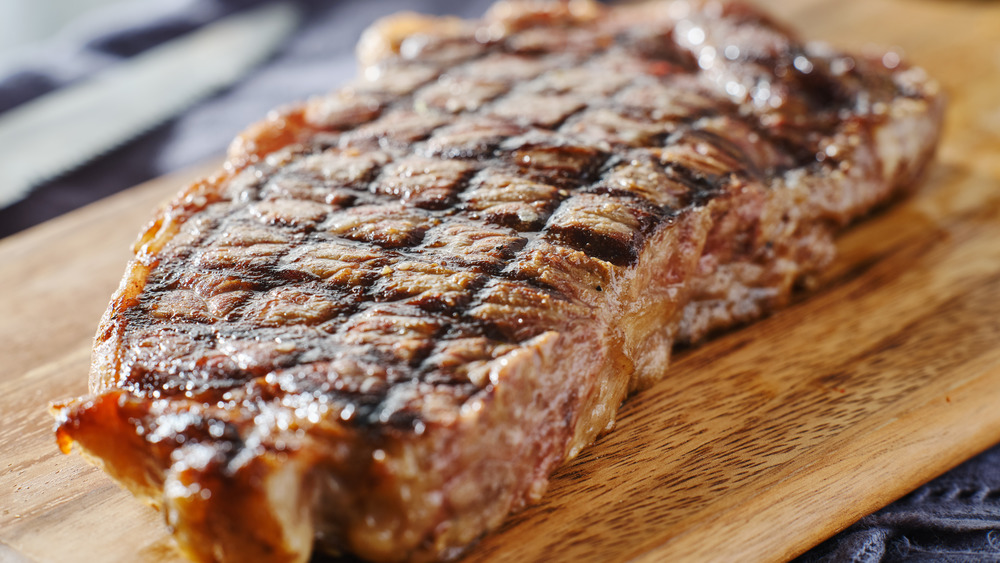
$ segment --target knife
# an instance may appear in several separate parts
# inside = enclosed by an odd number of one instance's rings
[[[111,150],[168,119],[193,103],[235,81],[252,67],[265,59],[298,24],[299,12],[289,4],[277,4],[228,16],[211,25],[156,47],[81,82],[40,97],[0,115],[0,209],[25,197],[35,185],[69,171]]]

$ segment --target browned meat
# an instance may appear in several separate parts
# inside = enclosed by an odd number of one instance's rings
[[[362,40],[363,77],[339,91],[278,112],[237,138],[223,172],[187,188],[158,214],[137,243],[135,256],[97,331],[90,396],[57,406],[59,444],[67,452],[74,442],[128,489],[160,508],[183,551],[199,561],[303,561],[316,547],[386,561],[451,558],[510,513],[542,496],[550,472],[610,427],[623,397],[662,378],[675,343],[695,343],[718,329],[751,320],[785,303],[793,286],[830,262],[834,231],[916,181],[933,153],[942,107],[936,87],[920,70],[804,44],[768,17],[743,5],[656,2],[610,8],[575,0],[565,3],[507,2],[496,5],[481,22],[402,15],[377,24]]]

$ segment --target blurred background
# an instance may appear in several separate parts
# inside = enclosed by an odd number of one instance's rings
[[[487,0],[290,0],[282,3],[292,6],[300,16],[298,25],[270,49],[266,58],[220,90],[196,100],[154,128],[146,130],[111,152],[37,186],[27,198],[0,209],[0,237],[7,236],[152,178],[221,156],[233,136],[277,106],[330,90],[355,75],[354,47],[363,29],[380,16],[404,10],[475,17],[480,16],[491,2]],[[257,0],[0,0],[0,122],[14,110],[85,80],[197,30],[208,29],[225,17],[280,2]],[[147,100],[134,100],[135,104],[151,103]],[[5,157],[0,149],[0,166]]]
[[[18,53],[26,47],[49,38],[64,30],[72,23],[102,8],[125,3],[121,0],[2,0],[0,4],[0,61],[16,60]],[[143,4],[152,4],[155,0],[144,0]]]

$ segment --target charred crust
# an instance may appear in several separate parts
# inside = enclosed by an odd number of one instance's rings
[[[240,137],[223,174],[190,187],[159,213],[137,245],[137,258],[99,327],[93,385],[127,412],[130,431],[160,428],[166,437],[151,446],[166,464],[174,450],[201,441],[221,452],[206,465],[213,477],[226,472],[238,452],[285,451],[270,439],[307,435],[365,444],[342,462],[363,487],[371,486],[372,446],[419,443],[422,431],[463,431],[462,406],[481,399],[487,412],[506,387],[493,381],[497,365],[522,366],[523,354],[579,342],[620,319],[622,305],[652,273],[690,288],[690,296],[663,302],[682,346],[725,324],[750,320],[776,304],[801,272],[824,265],[831,231],[873,204],[828,195],[838,187],[832,176],[859,165],[849,182],[879,180],[874,131],[891,120],[884,107],[902,96],[934,98],[919,87],[923,79],[887,71],[876,62],[816,51],[752,8],[734,2],[704,10],[696,5],[685,19],[698,33],[680,33],[679,22],[655,5],[601,9],[585,2],[515,2],[475,24],[421,18],[418,32],[391,39],[352,86],[280,112]],[[591,400],[583,387],[561,392],[549,467],[558,461]],[[427,530],[400,553],[440,556],[437,531]],[[594,354],[617,354],[620,341],[603,341]],[[319,422],[300,412],[300,405],[322,405]],[[744,290],[750,297],[727,310],[731,295]],[[907,161],[893,182],[919,172]],[[791,213],[766,207],[781,197]],[[783,271],[766,266],[781,259]]]
[[[181,320],[199,335],[186,345],[205,356],[196,372],[214,378],[210,387],[235,385],[296,361],[321,365],[297,352],[249,368],[206,358],[218,342],[197,331],[214,331],[231,339],[261,339],[265,327],[304,326],[343,345],[344,328],[375,306],[398,305],[444,319],[444,338],[480,336],[496,342],[517,342],[547,325],[524,331],[493,314],[537,315],[532,306],[497,303],[496,283],[520,283],[513,292],[567,303],[573,300],[549,270],[518,264],[536,241],[545,241],[617,268],[633,266],[651,236],[681,214],[736,192],[740,186],[798,167],[821,172],[838,163],[839,155],[817,164],[817,140],[839,122],[854,119],[862,131],[872,118],[853,115],[854,94],[861,83],[878,82],[881,95],[915,95],[912,88],[879,80],[863,60],[835,77],[828,57],[813,54],[774,22],[745,7],[726,5],[723,18],[730,29],[752,25],[779,38],[772,48],[741,49],[728,63],[774,69],[774,83],[807,109],[795,122],[781,108],[760,110],[695,80],[701,71],[693,51],[676,40],[674,26],[658,22],[618,29],[576,22],[551,30],[526,23],[501,39],[479,42],[469,35],[426,37],[379,63],[373,78],[358,81],[351,90],[313,99],[302,112],[286,111],[288,127],[312,127],[311,132],[254,159],[201,201],[180,204],[185,219],[169,244],[149,257],[151,271],[139,298],[115,303],[104,338],[135,335]],[[422,334],[394,352],[379,343],[355,352],[408,374],[433,352]],[[133,380],[151,380],[148,392],[174,377],[180,390],[194,374],[164,372],[132,362]],[[417,375],[447,386],[453,375],[426,370]],[[375,411],[380,400],[375,394],[360,401]],[[605,292],[602,282],[594,282],[587,291]],[[760,142],[745,144],[744,135],[754,135]]]
[[[462,120],[442,128],[443,118],[397,109],[382,95],[350,101],[368,108],[357,128],[331,134],[319,132],[313,140],[258,162],[230,189],[231,203],[221,198],[215,215],[206,215],[188,237],[178,236],[159,258],[140,301],[117,312],[130,333],[152,328],[157,310],[169,321],[172,309],[204,301],[199,311],[180,312],[193,322],[214,326],[229,334],[253,334],[255,326],[304,321],[331,335],[367,303],[400,302],[423,312],[448,317],[449,335],[481,335],[500,342],[518,342],[527,336],[504,322],[467,314],[484,303],[481,294],[491,280],[507,278],[560,300],[566,298],[544,279],[504,266],[524,249],[529,239],[480,229],[465,247],[430,234],[456,217],[543,238],[621,268],[634,264],[650,235],[686,208],[704,206],[739,182],[738,176],[757,179],[780,169],[760,169],[741,147],[725,136],[694,126],[697,120],[710,113],[733,114],[736,108],[725,99],[716,100],[718,110],[689,110],[678,129],[645,137],[651,148],[665,147],[670,157],[659,161],[645,153],[612,150],[575,139],[571,134],[543,130],[566,122],[566,115],[546,122],[519,123],[500,114],[484,120]],[[431,273],[426,283],[410,278],[394,282],[394,265],[406,257],[388,254],[356,264],[331,255],[331,266],[305,267],[287,254],[287,244],[309,245],[339,238],[445,265],[447,272]],[[652,74],[663,80],[696,68],[688,53],[679,47],[667,36],[619,35],[621,47],[641,60],[669,63],[669,72]],[[683,189],[657,200],[610,172],[642,164]],[[801,162],[810,162],[812,149],[780,127],[752,126],[752,130]],[[202,370],[213,379],[212,388],[231,386],[264,375],[262,367],[227,371],[223,362]],[[179,392],[184,386],[135,363],[130,380],[149,382],[134,388],[143,392]],[[275,297],[293,309],[277,314],[261,302],[275,289],[287,286],[314,287],[314,292]],[[404,363],[412,369],[426,359],[434,346],[423,340],[408,346]],[[355,119],[361,109],[326,105],[326,119]],[[318,314],[295,318],[294,308],[306,305],[311,298],[323,300]],[[476,274],[450,289],[436,285],[458,272],[457,267]],[[398,363],[401,358],[378,347],[365,352],[378,362]],[[797,77],[804,89],[825,90],[823,76]],[[841,91],[823,97],[809,94],[820,107],[840,103]],[[358,403],[375,413],[382,399],[370,394]],[[647,110],[626,105],[617,110],[623,116],[647,116]],[[207,273],[193,276],[183,264],[194,260]],[[300,357],[294,353],[267,369],[291,366]],[[712,173],[711,165],[720,160],[729,168],[726,174]],[[425,372],[441,384],[451,381],[451,375]],[[521,188],[501,178],[503,173],[527,183]],[[416,143],[411,157],[397,143]],[[160,303],[170,291],[177,295],[168,307]],[[387,206],[382,197],[397,201],[402,207]],[[507,237],[493,244],[487,237]],[[392,418],[405,426],[411,419]],[[470,160],[475,166],[451,164]],[[716,161],[701,162],[707,153]],[[567,105],[573,115],[581,108]],[[198,337],[210,348],[213,341]]]

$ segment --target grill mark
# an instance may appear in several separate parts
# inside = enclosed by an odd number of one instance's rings
[[[521,158],[520,162],[516,162],[521,172],[530,177],[553,184],[558,187],[571,190],[591,183],[596,180],[598,173],[607,162],[608,156],[602,152],[584,160],[582,167],[578,174],[572,177],[559,169],[552,169],[548,172],[532,167]]]
[[[663,221],[667,216],[664,210],[640,196],[626,191],[597,186],[583,191],[580,193],[604,196],[619,199],[623,204],[627,202],[633,204],[622,210],[627,219],[631,218],[638,223],[638,228],[630,235],[621,235],[614,231],[601,232],[593,228],[594,221],[587,221],[582,224],[554,225],[550,222],[545,235],[553,240],[584,252],[589,256],[620,266],[628,266],[634,264],[647,238]]]
[[[663,166],[669,177],[686,185],[690,188],[690,207],[701,207],[715,197],[723,193],[721,178],[706,176],[682,164],[674,162]]]

